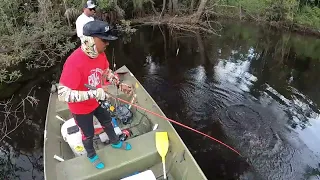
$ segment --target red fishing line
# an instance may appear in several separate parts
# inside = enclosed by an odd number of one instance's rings
[[[225,146],[236,153],[240,156],[242,156],[239,152],[232,147],[215,138],[208,135],[204,133],[194,129],[190,127],[176,121],[161,115],[153,112],[149,110],[137,105],[127,101],[120,98],[115,97],[108,93],[111,98],[112,96],[112,98],[130,105],[154,115],[166,120],[167,120],[173,123],[185,128],[202,135],[209,138],[210,139],[215,141]],[[96,89],[96,88],[86,84],[84,85],[90,89]]]
[[[127,101],[120,98],[118,98],[111,96],[113,98],[120,101],[133,106],[137,108],[145,111],[149,113],[171,122],[178,125],[195,132],[211,139],[225,146],[239,155],[242,156],[239,152],[232,147],[215,138],[208,135],[204,133],[192,128],[188,126],[171,119],[156,113],[142,107],[135,104],[133,104]]]

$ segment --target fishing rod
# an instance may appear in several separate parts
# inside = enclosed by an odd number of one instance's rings
[[[114,51],[114,47],[112,50],[112,67],[113,65],[112,69],[113,73],[116,69],[116,65]],[[119,91],[117,87],[116,93],[117,97],[119,93],[118,91]],[[117,108],[118,106],[118,101],[115,102],[116,106]]]
[[[166,120],[178,125],[185,128],[202,135],[221,144],[228,148],[237,154],[242,157],[242,155],[234,148],[213,137],[206,134],[202,132],[192,128],[188,126],[178,122],[174,120],[161,115],[151,111],[138,105],[134,104],[130,102],[117,97],[115,97],[111,94],[107,92],[106,92],[110,97],[114,99],[130,105],[142,110],[143,110],[151,114]],[[95,90],[96,88],[92,86],[86,84],[84,85],[90,89]]]

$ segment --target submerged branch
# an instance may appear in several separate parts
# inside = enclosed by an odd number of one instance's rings
[[[12,133],[28,118],[26,114],[26,107],[28,102],[31,106],[38,106],[38,101],[40,100],[36,99],[35,94],[30,95],[35,86],[30,89],[30,90],[26,96],[16,105],[15,106],[16,103],[12,101],[14,100],[14,96],[13,96],[9,99],[5,101],[1,101],[0,104],[0,111],[3,117],[3,119],[1,123],[0,124],[0,141],[1,141],[5,138],[7,138],[12,139],[8,136]]]

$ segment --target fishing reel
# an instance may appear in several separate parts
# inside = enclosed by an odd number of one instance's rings
[[[105,100],[106,101],[100,100],[99,99],[99,103],[101,107],[109,111],[110,111],[110,107],[112,106],[110,102]]]
[[[127,139],[133,135],[131,130],[129,129],[125,129],[121,131],[123,132],[122,133],[119,137],[120,140],[123,141],[127,140]]]
[[[122,124],[126,125],[131,123],[133,117],[133,113],[131,111],[128,107],[128,105],[119,105],[114,109],[110,102],[106,101],[101,101],[100,103],[101,107],[109,111],[111,115],[116,117]]]

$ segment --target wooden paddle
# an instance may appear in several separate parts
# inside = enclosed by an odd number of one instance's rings
[[[169,143],[168,137],[168,133],[166,132],[156,132],[156,146],[157,150],[161,157],[162,158],[163,168],[164,179],[166,179],[166,175],[165,162],[165,157],[168,151]]]

